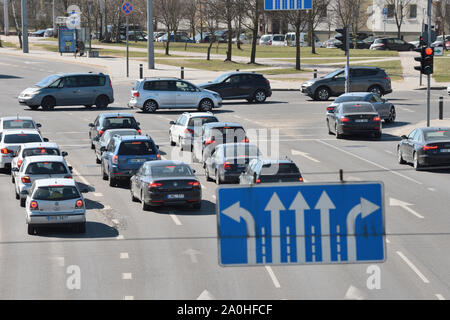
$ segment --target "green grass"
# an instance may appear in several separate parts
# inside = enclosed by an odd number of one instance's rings
[[[337,58],[323,59],[311,59],[306,58],[306,59],[301,58],[301,63],[304,64],[311,64],[318,65],[332,63],[346,63],[346,57],[339,58],[335,57]],[[351,58],[350,61],[351,62],[367,60],[369,60],[372,58],[357,58],[355,59]],[[289,60],[283,60],[283,62],[287,62],[294,63],[297,61],[295,59],[291,59]]]
[[[444,57],[435,57],[434,60],[434,65],[433,69],[434,69],[433,77],[436,82],[450,82],[450,67],[449,69],[450,63],[450,58]]]
[[[311,69],[305,69],[297,70],[294,68],[285,68],[281,69],[278,69],[262,70],[258,72],[261,73],[265,75],[271,75],[290,74],[296,74],[307,73],[311,73],[314,71]]]
[[[192,68],[211,71],[227,71],[239,69],[240,70],[249,69],[253,69],[267,67],[266,65],[252,64],[233,62],[218,60],[194,59],[156,59],[156,63],[169,65],[176,66],[182,66],[188,68]]]
[[[400,60],[395,60],[391,61],[385,61],[366,63],[352,63],[349,65],[354,66],[367,66],[378,67],[384,69],[389,76],[390,76],[392,81],[401,80],[403,80],[403,71]],[[345,63],[337,65],[331,66],[329,67],[334,67],[338,68],[343,67],[346,65],[344,64]]]
[[[11,42],[1,40],[3,41],[1,41],[2,47],[7,48],[14,48],[18,49],[19,48],[19,44],[18,44]]]

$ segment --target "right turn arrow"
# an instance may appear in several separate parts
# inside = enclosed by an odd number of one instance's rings
[[[409,206],[414,205],[397,199],[391,198],[390,197],[390,201],[389,205],[392,206],[399,206],[411,213],[417,217],[421,219],[424,219],[424,217],[409,207]]]

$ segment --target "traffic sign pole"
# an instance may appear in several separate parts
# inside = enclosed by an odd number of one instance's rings
[[[127,14],[126,19],[126,76],[129,77],[129,17]]]
[[[121,8],[122,12],[126,15],[126,76],[129,77],[129,16],[133,11],[133,7],[131,3],[127,1],[124,1]]]
[[[431,74],[427,74],[427,127],[430,127],[430,96],[431,78]],[[431,46],[431,16],[432,4],[432,0],[428,0],[427,12],[428,18],[428,34],[427,45],[429,49]]]
[[[147,40],[148,62],[148,69],[155,69],[154,57],[153,28],[153,15],[152,4],[152,0],[148,0],[147,3],[147,29],[148,33]]]

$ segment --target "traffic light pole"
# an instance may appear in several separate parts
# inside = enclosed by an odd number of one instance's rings
[[[350,92],[350,78],[349,59],[350,55],[349,51],[350,47],[349,44],[350,40],[349,31],[349,27],[348,25],[345,27],[346,31],[346,75],[345,92],[348,93]]]
[[[430,127],[430,96],[431,78],[431,74],[427,74],[427,127]],[[432,0],[428,0],[427,12],[428,18],[428,30],[427,45],[429,49],[431,46],[431,16],[432,4]]]

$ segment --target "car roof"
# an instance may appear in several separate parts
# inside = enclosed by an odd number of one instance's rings
[[[166,81],[173,80],[178,80],[188,82],[187,80],[181,79],[177,77],[146,77],[142,79],[137,80],[140,81],[151,81],[168,80]]]
[[[216,117],[213,113],[209,112],[198,112],[194,113],[188,112],[184,112],[183,115],[186,115],[190,117],[190,118],[207,117]]]
[[[232,122],[211,122],[213,123],[208,123],[203,125],[203,126],[207,126],[212,128],[221,127],[226,127],[224,126],[231,127],[244,127],[241,124]]]
[[[348,93],[345,93],[340,95],[339,97],[346,96],[365,96],[373,94],[372,92],[352,92]]]
[[[134,115],[130,113],[122,113],[118,112],[120,113],[103,113],[98,116],[105,118],[116,117],[133,117],[134,119]]]
[[[250,143],[237,142],[239,143],[228,143],[217,145],[216,148],[234,147],[245,146],[253,146],[257,148],[258,147],[254,144]]]
[[[147,165],[152,166],[156,166],[173,165],[185,165],[190,166],[186,163],[181,161],[167,160],[152,160],[154,161],[149,161],[145,162]]]
[[[98,75],[109,76],[101,72],[97,73],[91,72],[86,72],[82,73],[78,72],[79,73],[62,73],[54,74],[55,76],[59,76],[63,77],[70,76],[87,75]]]
[[[29,162],[27,163],[40,162],[47,162],[45,161],[52,162],[64,162],[65,164],[65,160],[63,156],[56,156],[50,155],[47,155],[43,156],[33,156],[27,157],[25,161]]]
[[[36,134],[40,135],[39,131],[36,130],[38,129],[4,129],[3,132],[3,134]]]
[[[450,127],[424,127],[420,128],[416,128],[424,132],[429,132],[443,130],[450,130]]]
[[[149,136],[139,135],[126,135],[124,136],[114,136],[112,137],[120,140],[123,141],[142,140],[149,140],[153,141]]]
[[[295,164],[292,160],[288,159],[273,159],[263,158],[259,158],[259,160],[261,160],[263,164],[263,165],[268,164],[280,163],[281,164]]]
[[[76,187],[77,185],[74,179],[60,178],[48,178],[46,179],[39,179],[34,182],[35,186],[38,187],[48,186],[57,185],[70,186],[74,186]]]
[[[223,75],[228,76],[242,74],[249,74],[254,75],[263,76],[262,74],[253,72],[247,72],[243,71],[245,72],[239,71],[235,71],[227,73],[226,73]]]
[[[1,121],[18,120],[30,120],[34,121],[32,117],[26,116],[4,116],[6,117],[1,117],[0,119]]]
[[[358,102],[352,101],[354,102],[343,102],[339,104],[343,106],[343,107],[347,106],[352,107],[357,104],[360,105],[364,105],[371,106],[373,109],[373,105],[371,103],[362,101],[356,101]]]
[[[23,149],[27,149],[43,147],[48,148],[54,148],[59,149],[58,145],[56,143],[52,142],[38,142],[36,143],[30,143],[22,144],[23,148]]]

